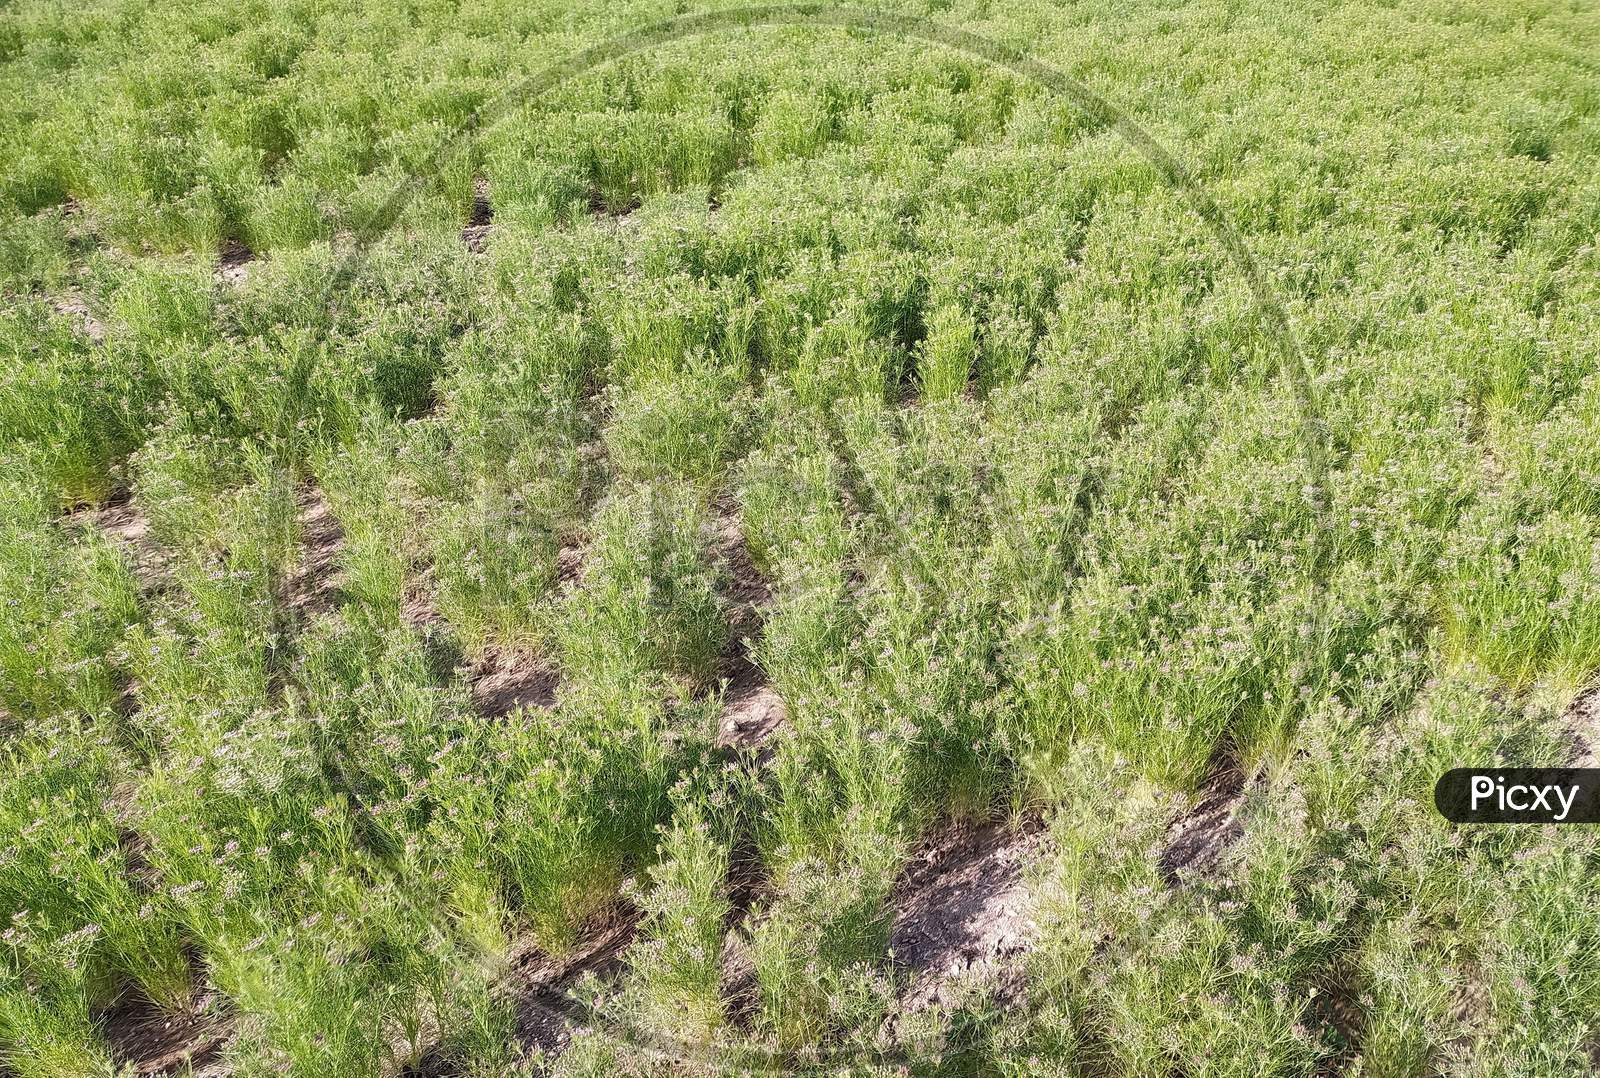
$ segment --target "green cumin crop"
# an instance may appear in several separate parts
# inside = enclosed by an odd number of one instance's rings
[[[927,24],[908,11],[691,12],[635,38],[659,13],[638,5],[78,4],[12,0],[0,22],[0,724],[0,1069],[31,1078],[127,1065],[126,1016],[149,1003],[173,1018],[214,994],[232,1017],[223,1060],[237,1074],[702,1073],[718,1068],[1078,1075],[1585,1074],[1600,1042],[1594,840],[1581,831],[1449,826],[1428,805],[1444,767],[1592,762],[1600,632],[1600,253],[1595,10],[1581,3],[1246,4],[936,5]],[[984,920],[928,923],[913,890],[1016,815],[1035,826],[993,969],[938,947]],[[954,918],[1010,891],[984,876],[935,906]],[[610,41],[603,63],[561,66]]]

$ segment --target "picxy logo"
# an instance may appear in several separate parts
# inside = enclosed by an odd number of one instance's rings
[[[1600,769],[1558,768],[1456,768],[1446,772],[1435,786],[1435,805],[1445,818],[1460,823],[1600,823]]]

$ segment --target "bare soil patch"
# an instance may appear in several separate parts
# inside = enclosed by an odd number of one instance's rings
[[[106,327],[90,309],[82,293],[75,289],[62,296],[51,297],[48,302],[58,313],[74,321],[86,337],[99,344],[106,338]]]
[[[548,708],[554,704],[560,673],[542,656],[515,651],[491,647],[474,663],[470,679],[472,696],[480,713],[490,717],[505,715],[519,707]]]
[[[717,746],[732,749],[756,749],[763,762],[770,756],[770,750],[760,750],[787,718],[786,704],[768,682],[754,657],[767,606],[773,601],[770,584],[754,564],[740,524],[737,507],[730,502],[720,503],[711,536],[713,551],[724,578],[730,641],[720,663],[719,674],[724,684],[723,708],[718,723]]]
[[[257,260],[255,253],[239,241],[231,239],[225,242],[219,254],[218,265],[214,275],[217,281],[229,287],[239,286],[249,275],[253,265]]]
[[[759,985],[749,943],[741,931],[731,927],[726,934],[723,944],[721,979],[719,991],[728,1020],[737,1028],[750,1028],[759,1008]]]
[[[513,950],[497,988],[509,995],[516,1008],[516,1036],[525,1057],[536,1055],[547,1063],[566,1050],[574,1028],[582,1026],[588,1012],[571,991],[586,975],[612,979],[622,970],[624,954],[635,934],[641,913],[627,903],[618,903],[597,915],[587,926],[580,944],[565,956],[551,956],[530,941]],[[459,1072],[436,1048],[426,1053],[416,1066],[406,1068],[399,1078],[453,1078]]]
[[[584,552],[581,546],[574,545],[563,547],[558,554],[557,559],[558,580],[564,584],[577,582],[582,576],[584,557]]]
[[[1570,746],[1569,758],[1573,767],[1600,767],[1600,686],[1595,686],[1580,694],[1568,708],[1565,717],[1565,733]]]
[[[493,209],[487,180],[482,177],[475,177],[473,183],[473,204],[472,215],[467,225],[462,229],[461,238],[464,245],[474,254],[483,254],[487,248],[488,236],[493,227]]]
[[[401,604],[401,617],[405,624],[415,630],[425,633],[444,625],[444,619],[432,602],[432,581],[434,574],[431,566],[424,569],[415,577],[407,581]]]
[[[1217,879],[1225,866],[1228,854],[1243,835],[1243,824],[1239,814],[1249,789],[1244,774],[1234,760],[1219,758],[1202,784],[1193,806],[1176,818],[1169,827],[1159,865],[1163,876],[1172,887],[1195,881]]]
[[[595,918],[588,927],[579,946],[567,955],[555,958],[532,946],[513,958],[513,967],[505,982],[517,1000],[518,1037],[527,1049],[536,1049],[551,1058],[566,1049],[574,1024],[582,1024],[586,1009],[569,993],[587,975],[603,978],[613,977],[622,970],[624,953],[633,940],[641,916],[637,908],[619,903]]]
[[[754,907],[772,897],[772,883],[768,867],[761,857],[753,836],[746,832],[731,850],[725,886],[730,904],[725,924],[720,992],[728,1016],[736,1024],[745,1024],[755,1014],[758,987],[753,960],[743,931]]]
[[[759,762],[765,762],[771,755],[770,739],[787,719],[787,708],[780,696],[752,666],[749,672],[728,685],[719,719],[716,743],[718,747],[735,750],[750,749],[756,751]]]
[[[926,839],[909,861],[894,891],[895,917],[890,936],[892,959],[911,974],[911,984],[900,1005],[908,1012],[954,1002],[952,990],[958,982],[977,979],[990,983],[1002,999],[1015,998],[1022,986],[1021,959],[1036,938],[1037,930],[1024,868],[1041,854],[1049,836],[1040,821],[1031,819],[1018,828],[1002,822],[946,824]]]
[[[727,578],[725,593],[730,602],[729,619],[734,628],[749,633],[759,630],[763,610],[772,600],[771,586],[755,564],[747,542],[744,536],[737,506],[725,501],[717,506],[717,515],[712,525],[713,550]]]
[[[285,583],[286,605],[303,619],[333,610],[339,601],[338,560],[344,545],[344,533],[324,495],[316,487],[308,487],[300,494],[298,520],[301,530],[302,551],[300,561]]]
[[[114,1062],[136,1075],[147,1076],[194,1072],[194,1076],[225,1073],[219,1058],[232,1032],[224,1001],[214,992],[199,998],[191,1014],[168,1015],[139,997],[130,997],[118,1003],[102,1020],[105,1038]]]
[[[97,508],[81,510],[69,516],[68,521],[82,528],[96,528],[108,537],[122,551],[141,590],[147,595],[156,593],[166,587],[173,559],[170,553],[150,535],[150,520],[124,490]]]
[[[1475,956],[1460,963],[1450,962],[1440,972],[1453,982],[1450,1007],[1451,1033],[1447,1042],[1451,1048],[1460,1050],[1466,1058],[1470,1058],[1472,1044],[1493,1028],[1494,1008],[1489,975]],[[1367,1016],[1363,1010],[1360,1014],[1361,1025],[1357,1029],[1357,1036],[1364,1029]]]
[[[493,718],[503,716],[520,707],[547,708],[554,705],[561,678],[559,667],[547,656],[535,651],[489,645],[475,657],[463,657],[452,637],[446,620],[433,603],[433,569],[430,565],[409,582],[400,608],[403,622],[426,639],[439,643],[453,665],[464,662],[467,684],[479,714]],[[581,573],[582,553],[578,547],[566,547],[558,555],[558,579],[564,583],[575,582]]]

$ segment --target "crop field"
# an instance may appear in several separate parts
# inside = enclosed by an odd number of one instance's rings
[[[1600,10],[1592,0],[933,0],[865,11],[538,0],[0,0],[0,1074],[7,1078],[488,1078],[505,1075],[1572,1076],[1600,1071],[1600,826],[1450,824],[1433,805],[1435,781],[1454,766],[1600,766]]]

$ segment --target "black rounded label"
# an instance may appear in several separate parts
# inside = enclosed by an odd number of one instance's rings
[[[1505,823],[1559,824],[1600,822],[1600,768],[1461,768],[1450,769],[1437,782],[1434,793],[1436,809],[1447,819],[1459,823]]]

